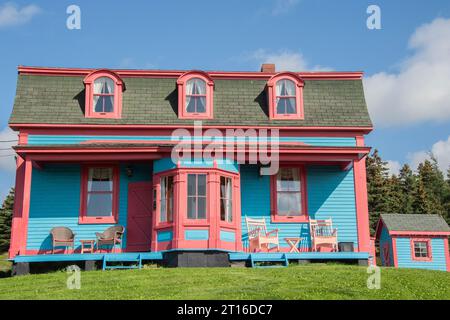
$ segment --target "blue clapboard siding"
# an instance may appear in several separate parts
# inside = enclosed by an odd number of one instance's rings
[[[236,236],[235,232],[231,231],[227,231],[221,230],[220,233],[220,239],[221,241],[230,242],[235,242]]]
[[[357,243],[357,228],[353,174],[353,170],[343,171],[338,167],[328,166],[307,166],[307,196],[309,216],[314,219],[332,218],[335,226],[338,230],[338,241],[353,242],[356,249]],[[288,248],[288,244],[284,241],[284,237],[305,237],[301,244],[302,248],[310,247],[309,225],[305,223],[272,223],[270,215],[270,176],[259,176],[258,166],[241,165],[240,169],[241,173],[242,230],[244,245],[247,245],[247,229],[245,221],[245,216],[253,218],[265,218],[268,231],[279,229],[280,245]]]
[[[396,241],[397,255],[398,263],[398,267],[411,268],[430,269],[446,271],[446,265],[444,244],[444,240],[440,238],[433,238],[431,242],[432,250],[432,261],[413,261],[412,256],[410,238],[406,237],[399,237]]]
[[[380,237],[379,243],[380,253],[382,265],[387,266],[386,262],[384,258],[383,250],[385,243],[388,243],[389,247],[389,256],[390,261],[389,265],[393,266],[393,257],[392,244],[392,240],[385,226],[383,226]]]
[[[209,238],[209,232],[207,229],[201,230],[194,230],[186,229],[185,232],[185,240],[208,240]]]
[[[158,242],[162,242],[171,241],[173,237],[173,231],[169,230],[171,231],[158,231],[157,234],[157,240]]]
[[[74,165],[45,165],[42,170],[33,169],[32,178],[30,209],[28,232],[27,248],[31,250],[47,250],[51,248],[51,239],[49,235],[50,229],[56,226],[63,226],[71,228],[76,235],[76,239],[95,239],[95,232],[101,232],[111,225],[107,224],[78,224],[80,205],[80,197],[81,169],[80,165]],[[128,182],[150,181],[152,163],[147,164],[133,164],[133,177],[127,177],[125,170],[126,165],[121,165],[120,170],[119,203],[119,224],[126,227],[127,222],[128,190]],[[123,245],[126,246],[126,237],[125,235]],[[76,240],[76,248],[80,245]]]
[[[173,162],[171,158],[162,158],[164,159],[155,160],[153,163],[153,170],[154,174],[168,170],[174,169],[178,166]],[[201,159],[202,160],[190,161],[180,161],[180,168],[214,168],[214,162]],[[225,159],[217,161],[217,168],[231,172],[238,173],[239,171],[239,164],[233,160]]]
[[[172,141],[172,136],[126,136],[104,135],[30,135],[28,137],[28,144],[33,145],[62,144],[77,144],[91,140],[131,140],[154,141]],[[301,142],[315,146],[356,146],[355,138],[347,137],[280,137],[279,142]],[[223,139],[226,141],[233,141],[235,137],[232,137]],[[247,138],[246,141],[255,141],[256,138]],[[222,141],[216,138],[215,137],[216,141]],[[204,137],[204,139],[208,139],[208,137]],[[198,140],[198,137],[193,139]]]

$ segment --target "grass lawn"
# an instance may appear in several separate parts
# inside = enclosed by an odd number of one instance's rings
[[[7,260],[8,253],[0,253],[0,277],[3,275],[7,275],[9,272],[11,268],[12,263]]]
[[[81,272],[81,290],[70,290],[66,288],[67,273],[61,271],[52,273],[0,279],[0,299],[391,299],[450,299],[450,273],[434,271],[383,268],[381,272],[381,290],[369,290],[366,285],[368,275],[364,267],[344,265],[311,264],[302,266],[292,266],[285,268],[254,269],[246,268],[172,268],[147,268],[140,270],[121,270]]]

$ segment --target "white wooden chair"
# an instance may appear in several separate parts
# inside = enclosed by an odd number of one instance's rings
[[[266,224],[264,219],[255,219],[246,217],[246,221],[248,233],[249,248],[250,252],[260,251],[265,248],[268,251],[275,249],[279,252],[279,246],[278,229],[267,232]],[[272,245],[272,247],[269,246]]]
[[[333,251],[338,251],[337,230],[336,228],[333,228],[331,217],[330,219],[318,220],[310,219],[310,230],[312,246],[313,251],[317,251],[317,248],[321,245],[326,245],[331,247]]]

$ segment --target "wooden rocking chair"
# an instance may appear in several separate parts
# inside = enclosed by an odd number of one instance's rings
[[[248,233],[249,247],[250,252],[261,251],[263,248],[269,251],[276,248],[277,252],[279,251],[278,229],[272,230],[274,231],[267,232],[266,224],[264,219],[254,219],[246,217],[246,221]],[[272,249],[269,245],[273,245]]]
[[[316,220],[310,219],[310,230],[312,246],[313,251],[317,251],[317,248],[322,245],[326,245],[331,246],[332,251],[338,251],[337,233],[337,229],[333,228],[332,218],[324,220]]]

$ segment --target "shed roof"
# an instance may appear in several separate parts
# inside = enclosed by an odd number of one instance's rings
[[[395,231],[405,231],[428,232],[450,232],[450,228],[446,221],[439,215],[435,214],[381,214],[381,218],[387,228],[390,232]]]

